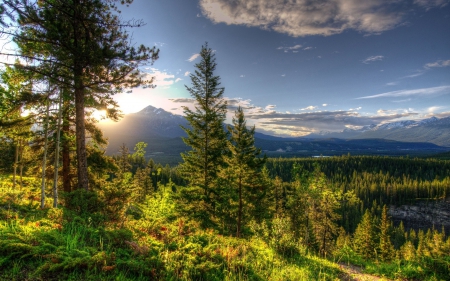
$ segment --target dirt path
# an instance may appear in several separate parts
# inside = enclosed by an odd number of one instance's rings
[[[341,277],[341,280],[350,281],[391,281],[390,279],[384,278],[380,278],[380,277],[368,274],[362,273],[363,269],[360,267],[352,265],[348,265],[343,263],[339,263],[339,266],[343,273]]]

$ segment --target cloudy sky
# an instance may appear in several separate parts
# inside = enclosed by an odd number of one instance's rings
[[[132,93],[116,95],[124,113],[136,112],[149,104],[181,115],[181,105],[189,105],[190,97],[184,85],[191,85],[189,76],[199,61],[198,53],[205,42],[215,51],[217,66],[216,74],[220,76],[231,114],[238,105],[244,107],[249,124],[255,124],[258,131],[272,134],[298,136],[321,131],[340,131],[344,129],[408,119],[450,116],[450,0],[215,0],[135,0],[131,6],[122,10],[123,19],[143,19],[147,24],[132,31],[134,42],[160,48],[160,59],[144,70],[156,79],[156,89],[134,89]]]

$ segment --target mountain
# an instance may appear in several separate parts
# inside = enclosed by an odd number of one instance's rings
[[[434,117],[418,121],[409,120],[378,125],[373,125],[365,126],[362,128],[353,130],[351,129],[346,129],[341,132],[323,132],[316,134],[307,135],[308,138],[330,138],[353,139],[385,139],[406,142],[426,142],[435,144],[441,146],[450,147],[450,117],[443,118],[439,119]]]
[[[186,135],[180,125],[187,126],[188,124],[186,120],[183,116],[173,114],[162,109],[148,106],[139,112],[125,115],[120,121],[112,123],[112,122],[99,123],[99,126],[107,138],[109,143],[106,152],[109,154],[116,154],[120,146],[124,143],[132,150],[137,142],[142,141],[148,143],[147,151],[151,151],[150,155],[156,153],[170,155],[177,155],[187,149],[182,140],[181,137]]]
[[[450,123],[450,118],[436,119],[431,118],[420,122],[412,121],[407,121],[385,124],[378,126],[367,126],[358,130],[346,130],[340,133],[324,133],[320,135],[311,135],[306,138],[284,138],[266,135],[261,133],[255,133],[255,144],[259,147],[269,156],[276,157],[283,156],[287,157],[306,156],[354,154],[377,155],[415,155],[419,153],[437,153],[446,151],[450,149],[428,142],[429,139],[438,140],[442,143],[449,143],[443,137],[449,133]],[[180,153],[190,149],[184,143],[180,137],[187,136],[180,126],[189,126],[184,117],[170,113],[160,108],[149,106],[139,112],[125,115],[123,119],[115,123],[98,123],[109,141],[106,152],[110,155],[117,154],[121,145],[125,143],[132,152],[136,143],[142,141],[147,143],[147,156],[161,163],[178,164],[181,160]],[[392,140],[396,136],[397,140]]]

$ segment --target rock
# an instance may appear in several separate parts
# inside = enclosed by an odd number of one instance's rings
[[[450,233],[450,197],[445,200],[439,201],[427,201],[417,202],[416,204],[412,205],[390,206],[389,210],[389,214],[396,225],[398,225],[402,220],[406,229],[412,228],[416,230],[423,229],[425,230],[433,227],[440,231],[443,226],[445,229],[446,233]]]

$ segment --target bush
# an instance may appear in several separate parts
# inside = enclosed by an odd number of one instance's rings
[[[88,191],[80,189],[67,193],[63,193],[62,196],[64,200],[65,211],[64,212],[64,219],[69,222],[77,218],[87,225],[92,225],[97,226],[103,224],[105,221],[105,217],[102,213],[105,207],[104,202],[99,198],[97,193],[93,191]]]

